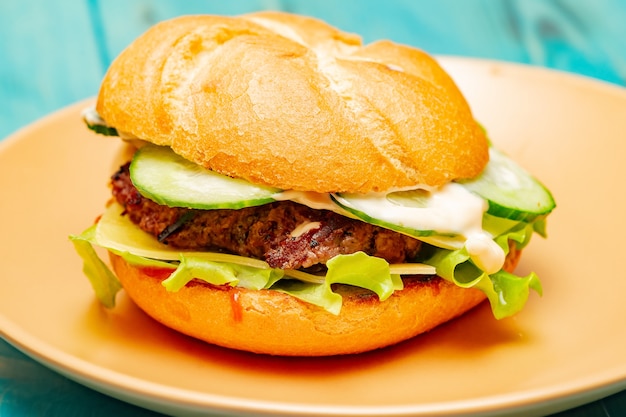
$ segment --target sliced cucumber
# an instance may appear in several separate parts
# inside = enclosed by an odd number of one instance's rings
[[[118,132],[115,128],[108,125],[101,117],[97,112],[93,106],[85,109],[82,113],[82,117],[88,128],[96,133],[107,136],[119,136]]]
[[[382,194],[332,194],[333,201],[341,207],[363,221],[419,238],[434,237],[453,238],[455,245],[459,237],[468,236],[488,225],[488,232],[493,234],[494,225],[496,230],[512,226],[501,222],[532,222],[546,216],[555,206],[554,199],[547,189],[506,155],[492,148],[490,152],[490,161],[481,175],[475,179],[449,184],[431,191],[420,189]],[[483,224],[486,214],[502,220],[499,222],[489,221],[487,225]]]
[[[379,226],[405,234],[416,237],[424,237],[439,234],[434,230],[428,227],[422,228],[418,228],[405,226],[403,220],[394,219],[392,215],[388,216],[380,215],[376,207],[382,204],[389,205],[389,201],[378,199],[373,200],[364,196],[352,194],[331,194],[331,199],[344,210],[350,213],[359,219],[367,223]],[[391,214],[391,210],[382,210],[387,213]]]
[[[475,179],[458,182],[466,188],[488,201],[489,205],[487,212],[493,216],[520,221],[530,222],[551,212],[556,205],[552,195],[542,184],[507,156],[498,150],[490,148],[490,160],[483,172]]]
[[[484,201],[458,184],[451,183],[439,189],[431,191],[419,189],[415,190],[394,192],[386,194],[332,194],[333,201],[341,207],[363,221],[419,238],[427,236],[466,236],[470,233],[482,230],[482,218],[486,205]]]
[[[265,204],[275,201],[272,196],[282,190],[274,188],[256,185],[245,180],[232,178],[206,169],[185,159],[173,152],[170,148],[153,145],[146,145],[138,150],[133,158],[130,168],[130,174],[132,182],[142,195],[160,204],[172,207],[182,207],[200,209],[236,209]]]

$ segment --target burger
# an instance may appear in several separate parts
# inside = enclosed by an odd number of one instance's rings
[[[519,313],[532,290],[542,294],[537,275],[517,276],[513,273],[521,253],[535,231],[545,236],[546,218],[556,205],[548,189],[490,142],[452,78],[424,51],[385,40],[363,45],[360,39],[313,18],[277,12],[261,12],[234,17],[201,15],[180,17],[157,24],[133,42],[112,63],[103,80],[95,106],[82,114],[88,126],[97,133],[121,138],[130,154],[110,180],[112,196],[97,221],[81,234],[70,236],[100,303],[111,309],[121,288],[147,314],[166,326],[211,344],[268,355],[321,356],[358,353],[392,345],[428,331],[464,313],[488,299],[496,320]],[[107,251],[110,261],[100,260],[98,247]]]

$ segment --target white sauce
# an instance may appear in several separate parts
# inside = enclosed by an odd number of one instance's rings
[[[315,230],[320,228],[321,224],[320,222],[305,222],[296,226],[296,228],[290,233],[290,237],[297,238],[312,230]]]
[[[492,274],[498,272],[502,267],[505,260],[505,256],[504,252],[486,232],[471,234],[466,241],[465,246],[473,262],[481,269],[488,274]]]
[[[415,207],[403,206],[389,200],[385,194],[371,194],[359,196],[350,195],[347,203],[353,208],[363,212],[374,218],[393,224],[418,230],[435,230],[442,233],[461,234],[465,236],[471,231],[482,230],[482,216],[487,207],[487,203],[482,199],[474,195],[458,184],[450,183],[432,192],[428,207]]]
[[[417,230],[434,230],[440,233],[457,235],[455,237],[437,236],[425,236],[422,240],[450,249],[466,248],[473,262],[481,269],[489,274],[499,271],[504,264],[505,254],[493,239],[491,235],[482,229],[482,217],[487,208],[487,202],[456,183],[449,183],[438,189],[430,189],[432,196],[427,207],[412,207],[400,205],[389,200],[386,193],[374,193],[359,195],[351,195],[346,199],[336,196],[346,206],[364,213],[373,218],[396,225]],[[352,217],[354,216],[333,202],[329,194],[289,190],[272,196],[277,200],[290,200],[317,209],[329,210]]]
[[[272,198],[278,201],[287,201],[287,200],[302,204],[314,209],[321,210],[327,210],[336,211],[340,208],[330,199],[330,194],[305,191],[286,190],[273,195]]]

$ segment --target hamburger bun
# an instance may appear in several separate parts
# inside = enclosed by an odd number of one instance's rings
[[[340,31],[316,19],[277,12],[263,12],[234,17],[200,15],[181,17],[154,25],[116,58],[103,79],[95,109],[107,127],[134,144],[148,142],[168,147],[188,161],[216,172],[288,191],[277,197],[271,212],[252,207],[194,206],[186,199],[152,201],[133,184],[130,164],[124,164],[112,178],[112,194],[133,224],[176,251],[186,249],[219,251],[264,259],[271,268],[294,269],[323,266],[337,255],[362,251],[391,263],[413,262],[421,258],[407,249],[418,239],[394,231],[387,235],[377,230],[407,230],[403,217],[387,229],[386,220],[357,215],[322,193],[370,193],[443,188],[452,181],[478,177],[489,160],[489,143],[460,90],[434,59],[421,50],[387,41],[363,45],[357,36]],[[342,284],[332,285],[343,301],[339,315],[290,295],[271,289],[253,290],[227,285],[216,286],[195,278],[176,292],[168,292],[162,283],[171,270],[140,267],[111,252],[110,258],[115,274],[130,298],[151,317],[174,330],[215,345],[263,354],[287,356],[323,356],[359,353],[392,345],[430,330],[470,310],[487,298],[481,290],[463,288],[437,276],[403,276],[404,287],[381,301],[373,291]],[[461,235],[469,228],[479,228],[487,201],[464,190],[476,204],[464,205],[453,199],[448,206],[462,209],[451,217],[469,220],[449,233]],[[511,243],[503,269],[512,273],[522,251]],[[284,209],[295,204],[308,210],[296,225],[282,227],[295,213]],[[160,181],[158,187],[180,190],[188,186]],[[176,164],[168,159],[158,168],[167,171]],[[436,227],[417,225],[419,231],[440,232]],[[314,226],[308,235],[297,229],[301,224]],[[498,245],[485,230],[479,230],[492,246]],[[505,254],[496,246],[498,268]],[[331,214],[317,219],[321,209]],[[438,218],[440,208],[429,207]],[[200,210],[210,212],[210,217],[199,215]],[[274,258],[276,247],[284,251]]]
[[[334,315],[319,307],[303,302],[294,297],[272,290],[252,290],[227,286],[214,286],[194,280],[177,292],[169,292],[161,285],[164,275],[128,263],[117,255],[110,253],[112,266],[129,297],[146,313],[157,321],[172,329],[209,343],[229,348],[265,354],[287,356],[323,356],[358,353],[392,345],[428,331],[470,310],[485,299],[484,293],[475,289],[464,289],[438,277],[422,280],[411,278],[404,280],[405,288],[397,292],[381,303],[375,294],[366,290],[343,285],[335,289],[344,297],[340,315]],[[521,252],[512,245],[504,267],[508,272],[515,269]]]
[[[106,122],[125,135],[170,147],[184,158],[217,172],[282,189],[322,192],[359,192],[386,191],[420,184],[439,186],[455,179],[475,177],[488,161],[488,142],[457,86],[432,57],[420,50],[386,41],[363,45],[357,36],[342,32],[316,19],[275,12],[261,12],[238,17],[186,16],[157,24],[122,52],[109,68],[100,89],[96,109]]]

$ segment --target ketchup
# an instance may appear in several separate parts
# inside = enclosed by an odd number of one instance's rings
[[[239,291],[233,290],[230,293],[230,302],[233,314],[233,318],[235,322],[241,322],[242,320],[243,309],[242,306],[239,301]]]
[[[165,268],[159,267],[142,267],[141,269],[142,273],[153,278],[156,278],[160,280],[164,280],[168,278],[174,271],[174,269]]]

